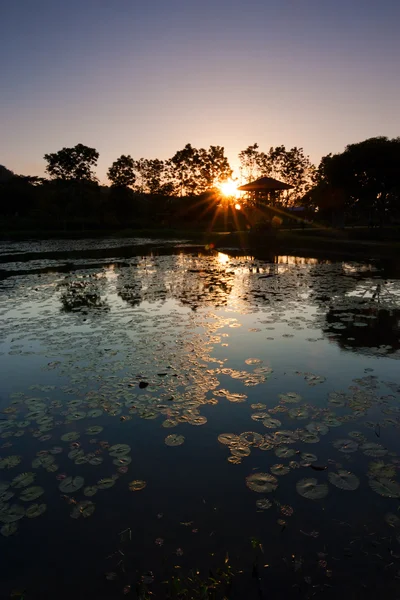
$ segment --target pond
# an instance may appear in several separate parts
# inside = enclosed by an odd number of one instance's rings
[[[71,255],[67,246],[5,246],[1,252],[0,309],[0,528],[2,598],[223,598],[330,598],[397,597],[400,578],[400,440],[400,276],[399,263],[331,261],[299,256],[257,257],[149,241],[145,244],[90,248],[90,242]]]

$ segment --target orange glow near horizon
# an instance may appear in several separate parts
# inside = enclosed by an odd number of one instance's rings
[[[227,197],[234,197],[236,198],[240,196],[240,193],[237,188],[237,184],[234,180],[230,179],[227,180],[223,182],[218,186],[222,194]]]

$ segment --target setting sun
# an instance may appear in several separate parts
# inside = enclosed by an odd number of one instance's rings
[[[238,197],[239,193],[237,189],[237,183],[231,179],[229,179],[220,184],[219,188],[223,195],[227,197],[233,197],[231,196]]]

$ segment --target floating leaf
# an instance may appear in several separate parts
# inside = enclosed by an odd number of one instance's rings
[[[390,479],[384,478],[377,479],[369,478],[369,484],[372,489],[381,496],[393,498],[400,498],[400,484],[397,482]]]
[[[290,472],[290,468],[287,466],[282,465],[284,464],[275,464],[270,467],[270,471],[275,475],[281,476],[286,474]]]
[[[400,526],[400,518],[396,515],[392,513],[387,513],[384,518],[388,525],[395,528],[399,528]]]
[[[117,457],[119,457],[127,455],[131,450],[130,446],[126,444],[117,444],[115,445],[114,445],[109,448],[109,452],[110,456]]]
[[[168,446],[179,446],[183,444],[186,438],[182,435],[172,434],[165,438],[165,444]]]
[[[287,458],[291,457],[296,454],[294,449],[283,446],[281,447],[276,449],[275,451],[276,457]]]
[[[25,515],[25,510],[22,506],[18,505],[11,505],[10,507],[4,508],[0,512],[0,522],[7,523],[11,523],[20,519]]]
[[[132,460],[131,457],[127,456],[122,456],[122,457],[114,459],[112,463],[118,466],[126,466],[130,464]]]
[[[270,474],[266,473],[254,473],[246,477],[246,485],[253,491],[260,493],[266,493],[274,491],[278,486],[278,481],[276,477]]]
[[[266,428],[271,429],[275,429],[281,426],[282,424],[280,420],[270,417],[268,417],[263,420],[263,424]]]
[[[44,491],[43,487],[37,486],[27,487],[21,494],[20,497],[21,500],[26,501],[31,501],[36,499],[42,495],[43,495]]]
[[[90,426],[92,427],[88,427],[85,432],[88,435],[97,435],[103,431],[103,427],[101,426]]]
[[[5,524],[1,527],[0,531],[3,536],[7,537],[14,534],[18,529],[18,523],[14,522],[13,522]]]
[[[316,500],[324,498],[328,493],[328,485],[325,483],[319,484],[317,479],[313,478],[304,478],[297,482],[296,487],[297,492],[302,496],[308,499]]]
[[[83,494],[88,497],[90,497],[94,496],[97,492],[98,491],[98,487],[96,486],[86,486],[83,491]]]
[[[377,457],[382,457],[389,451],[380,444],[371,442],[368,442],[361,445],[360,448],[361,451],[368,456]]]
[[[65,493],[73,493],[80,489],[83,486],[84,482],[84,478],[80,476],[79,476],[74,477],[70,476],[66,478],[59,484],[59,490]]]
[[[129,483],[129,487],[130,491],[139,491],[145,488],[147,484],[145,481],[141,480],[134,480]]]
[[[239,436],[229,433],[224,433],[226,434],[221,434],[218,436],[218,440],[221,444],[228,445],[228,446],[239,441]]]
[[[373,461],[369,463],[368,471],[368,475],[378,479],[380,478],[391,479],[395,477],[396,473],[396,469],[395,465],[390,463],[386,463],[383,461]]]
[[[35,481],[36,474],[32,472],[28,472],[26,473],[22,473],[13,478],[11,485],[17,489],[25,487],[33,483],[34,479]]]
[[[257,508],[264,510],[265,510],[271,507],[273,503],[266,498],[261,498],[257,500],[256,503]]]
[[[87,518],[91,516],[94,512],[95,508],[95,504],[91,501],[83,501],[75,505],[72,511],[70,516],[75,519],[79,518],[80,517]]]
[[[106,477],[108,478],[104,478],[98,481],[97,484],[98,489],[108,489],[114,486],[116,482],[116,478],[110,477]]]
[[[26,516],[29,518],[35,518],[43,514],[46,510],[46,504],[33,504],[27,508],[26,511]]]
[[[20,456],[15,455],[11,455],[0,460],[0,469],[8,469],[12,468],[16,466],[21,463],[22,457]]]
[[[360,481],[358,477],[352,473],[342,469],[338,469],[337,473],[331,471],[328,475],[329,482],[341,489],[351,491],[355,490],[359,487]]]
[[[312,422],[305,426],[305,429],[309,432],[313,434],[317,434],[324,435],[328,433],[329,429],[329,428],[326,424],[319,422]]]
[[[358,448],[358,444],[354,440],[348,439],[339,439],[333,442],[333,446],[341,452],[346,453],[351,453],[356,452]]]
[[[79,439],[80,435],[78,432],[74,431],[73,432],[69,432],[61,436],[61,440],[66,442],[70,442],[75,441],[78,439]]]

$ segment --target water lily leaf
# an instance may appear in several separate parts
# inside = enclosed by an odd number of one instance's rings
[[[16,522],[10,522],[12,523],[7,523],[1,527],[0,531],[3,536],[7,537],[17,532],[18,528],[18,523]]]
[[[98,491],[98,487],[96,486],[86,486],[83,491],[83,494],[88,497],[90,497],[94,496],[97,492]]]
[[[221,434],[218,436],[218,440],[221,444],[228,445],[228,446],[239,441],[239,436],[234,434],[228,433],[224,433],[226,434]]]
[[[62,481],[59,485],[59,490],[64,493],[74,493],[82,487],[84,483],[84,478],[80,476],[73,477],[69,476]]]
[[[384,518],[388,525],[395,528],[400,528],[400,518],[396,515],[392,513],[387,513]]]
[[[179,446],[183,444],[186,438],[182,435],[172,434],[165,438],[165,444],[168,446]]]
[[[305,443],[317,443],[321,440],[320,439],[317,435],[308,431],[304,430],[304,431],[299,432],[299,440]]]
[[[12,486],[18,489],[21,488],[31,485],[35,479],[36,475],[35,473],[31,472],[26,472],[16,476],[12,481]]]
[[[352,453],[357,451],[358,449],[358,444],[354,440],[348,439],[339,439],[333,442],[333,446],[341,452],[346,453]]]
[[[337,473],[331,471],[328,475],[329,482],[337,487],[344,490],[352,491],[357,489],[360,485],[360,481],[358,477],[352,473],[348,471],[342,469],[338,469]]]
[[[125,444],[118,444],[114,445],[109,448],[109,452],[110,456],[117,457],[121,457],[127,455],[131,451],[131,447],[129,445]]]
[[[106,477],[108,478],[104,478],[98,481],[97,484],[98,489],[108,489],[114,486],[116,482],[116,479],[112,477]]]
[[[90,426],[92,427],[88,427],[85,432],[88,435],[97,435],[103,431],[103,427],[101,426]]]
[[[309,464],[317,461],[318,459],[316,455],[311,453],[302,453],[301,456],[302,461],[304,461],[304,463]]]
[[[91,418],[95,418],[99,417],[103,414],[103,410],[98,408],[94,408],[96,409],[92,409],[87,412],[87,416]]]
[[[86,412],[84,411],[73,411],[73,412],[67,415],[66,420],[67,423],[73,421],[75,421],[83,419],[86,417]]]
[[[32,466],[33,468],[37,468],[42,467],[48,469],[55,461],[55,459],[53,455],[42,455],[44,456],[39,456],[35,458],[32,462]]]
[[[377,457],[381,457],[387,454],[388,450],[378,443],[368,442],[361,445],[360,448],[361,451],[368,456]]]
[[[266,493],[274,491],[278,486],[278,481],[276,477],[268,473],[254,473],[246,477],[246,483],[247,487],[253,491],[260,493]]]
[[[270,417],[268,417],[263,420],[263,424],[266,428],[271,429],[276,429],[282,425],[281,421],[277,419]]]
[[[324,435],[328,433],[329,429],[329,428],[326,424],[319,422],[312,422],[305,426],[305,429],[309,432],[313,434],[317,434]]]
[[[301,398],[302,399],[300,394],[293,392],[289,392],[285,394],[279,394],[280,401],[285,404],[290,403],[295,403],[300,402]]]
[[[61,440],[67,442],[71,442],[75,441],[79,439],[80,435],[78,432],[74,431],[61,435]]]
[[[25,514],[25,510],[22,506],[18,505],[12,505],[0,511],[0,522],[7,523],[11,523],[16,521],[22,518]]]
[[[256,505],[258,509],[265,510],[271,507],[273,503],[266,498],[261,498],[257,500],[256,501]]]
[[[395,477],[396,473],[396,469],[395,465],[390,463],[386,463],[383,461],[373,461],[369,463],[368,471],[368,475],[378,479],[383,478],[387,479],[391,479]]]
[[[132,461],[131,457],[127,456],[123,456],[119,458],[115,458],[112,463],[118,466],[125,466],[129,465]]]
[[[239,443],[245,445],[251,445],[257,446],[264,441],[264,440],[263,436],[255,432],[244,432],[239,435]]]
[[[8,469],[12,468],[16,466],[21,462],[22,458],[21,456],[13,455],[0,459],[0,469]]]
[[[87,459],[87,462],[92,465],[95,466],[99,466],[103,461],[103,457],[99,456],[95,456]]]
[[[207,419],[206,417],[201,415],[197,415],[187,419],[187,422],[192,425],[199,426],[203,425],[207,423]]]
[[[75,505],[72,511],[70,516],[75,519],[82,517],[87,518],[93,514],[95,510],[95,504],[91,501],[82,501]]]
[[[21,500],[26,501],[31,501],[36,499],[42,495],[43,495],[44,491],[43,487],[37,486],[27,487],[21,494],[20,497]]]
[[[397,482],[390,479],[384,478],[377,479],[371,478],[369,480],[369,484],[372,489],[381,496],[393,498],[400,498],[400,484]]]
[[[26,510],[26,516],[29,518],[35,518],[43,514],[46,510],[47,509],[46,504],[31,504]]]
[[[147,484],[145,481],[141,480],[134,480],[129,483],[129,487],[130,491],[139,491],[145,488]]]
[[[275,454],[277,457],[288,458],[293,456],[294,454],[295,456],[295,451],[294,449],[283,446],[281,447],[280,447],[275,450]]]
[[[275,475],[281,476],[286,474],[290,472],[290,467],[286,466],[282,464],[275,464],[270,467],[270,471]]]
[[[250,446],[237,444],[236,446],[231,446],[230,449],[231,454],[236,457],[241,458],[248,456],[251,454]]]
[[[321,483],[319,484],[317,479],[313,478],[304,478],[297,482],[296,487],[297,492],[302,496],[308,499],[316,500],[324,498],[328,493],[328,485],[325,483]]]

